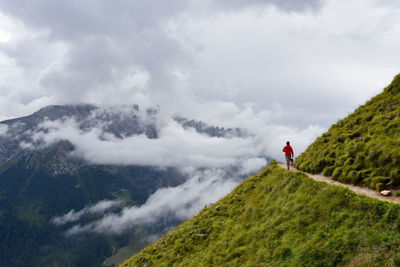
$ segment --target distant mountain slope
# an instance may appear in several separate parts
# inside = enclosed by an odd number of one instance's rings
[[[95,128],[101,129],[104,134],[111,134],[118,138],[123,138],[135,135],[139,135],[143,134],[152,139],[158,138],[159,133],[157,128],[158,118],[158,110],[154,109],[140,110],[137,105],[118,107],[101,108],[90,104],[82,104],[80,105],[53,105],[45,107],[34,113],[28,116],[13,119],[0,122],[0,127],[6,127],[8,133],[4,134],[0,134],[0,163],[4,162],[16,153],[21,149],[21,143],[35,143],[32,139],[32,135],[37,132],[47,132],[42,124],[47,121],[53,121],[73,119],[82,131],[89,131]],[[199,121],[191,120],[176,116],[175,121],[179,123],[185,128],[192,128],[201,133],[216,137],[242,136],[246,135],[243,130],[211,126]]]
[[[178,186],[187,180],[187,175],[181,173],[175,168],[169,167],[159,168],[155,166],[113,165],[93,164],[71,153],[76,147],[68,140],[60,140],[47,146],[40,145],[40,140],[35,139],[35,133],[45,134],[48,130],[43,123],[50,121],[63,121],[74,120],[81,131],[89,131],[95,128],[105,134],[110,134],[120,139],[135,135],[145,135],[151,139],[158,139],[157,110],[151,109],[141,111],[138,106],[111,108],[101,108],[90,105],[72,105],[56,106],[46,107],[28,116],[0,122],[0,197],[0,266],[100,266],[104,260],[120,248],[128,245],[140,250],[148,241],[149,236],[164,231],[164,227],[170,227],[179,223],[171,220],[168,225],[146,225],[147,229],[135,229],[123,236],[117,236],[94,234],[84,234],[72,237],[66,237],[65,232],[71,228],[71,223],[56,225],[52,222],[52,218],[66,214],[72,210],[78,211],[104,200],[123,202],[113,211],[120,211],[125,207],[143,204],[151,194],[161,188]],[[175,120],[186,128],[190,127],[201,133],[211,136],[229,136],[240,134],[239,130],[226,129],[210,126],[200,122],[180,118]],[[86,222],[100,218],[101,215],[84,215],[79,222]]]
[[[94,128],[100,128],[105,133],[109,133],[120,138],[133,135],[144,134],[149,138],[157,138],[157,132],[155,123],[156,119],[154,115],[155,110],[149,110],[145,112],[141,112],[137,106],[128,107],[123,113],[118,109],[109,108],[107,109],[101,109],[95,106],[81,104],[83,105],[56,105],[48,106],[28,116],[0,122],[0,126],[7,126],[7,135],[0,135],[0,163],[5,161],[21,149],[20,144],[24,142],[28,143],[32,143],[32,135],[36,132],[45,132],[47,129],[42,127],[42,122],[51,121],[72,119],[76,121],[82,131],[88,131]]]
[[[154,167],[136,166],[90,165],[79,159],[68,156],[67,152],[72,149],[72,145],[66,140],[41,150],[30,150],[22,151],[0,166],[0,266],[100,266],[106,257],[111,255],[111,249],[126,245],[127,241],[110,236],[92,235],[86,235],[75,238],[67,238],[64,233],[70,228],[70,224],[58,226],[50,222],[53,217],[65,214],[72,210],[79,210],[103,200],[119,200],[123,201],[117,209],[143,204],[149,196],[160,188],[179,185],[185,181],[186,177],[173,168],[161,170]],[[126,239],[132,238],[136,233],[129,233]],[[144,242],[139,240],[135,243]]]
[[[247,179],[231,193],[213,205],[206,207],[196,216],[178,227],[155,243],[149,246],[126,262],[121,266],[331,266],[343,265],[360,266],[390,266],[400,264],[400,247],[400,206],[386,203],[355,194],[346,189],[314,181],[301,173],[287,172],[273,163],[261,173]]]
[[[376,190],[380,190],[385,187],[394,187],[400,185],[400,75],[398,75],[388,87],[380,94],[373,98],[364,105],[360,106],[355,112],[331,126],[329,130],[320,137],[301,155],[297,158],[295,164],[298,169],[308,172],[317,173],[323,172],[323,174],[341,182],[365,185]]]

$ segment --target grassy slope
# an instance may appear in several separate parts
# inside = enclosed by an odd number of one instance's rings
[[[300,173],[289,172],[278,167],[273,163],[260,174],[249,178],[240,185],[231,193],[211,207],[205,208],[196,216],[183,224],[123,264],[123,266],[273,266],[292,265],[332,266],[337,265],[370,266],[374,264],[381,266],[399,264],[400,258],[396,255],[400,250],[400,206],[387,203],[357,195],[346,189],[314,181]]]
[[[301,155],[296,160],[296,167],[307,172],[318,173],[323,172],[324,175],[332,176],[334,180],[347,183],[362,184],[374,189],[380,190],[386,187],[400,186],[400,175],[399,171],[400,165],[400,75],[398,75],[388,87],[380,94],[373,98],[364,105],[360,107],[352,114],[332,126],[329,130],[320,137]]]

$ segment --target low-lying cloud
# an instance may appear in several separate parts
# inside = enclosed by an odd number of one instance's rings
[[[52,220],[53,223],[59,226],[80,220],[83,216],[90,214],[103,214],[108,210],[112,208],[120,206],[123,204],[121,201],[113,200],[103,200],[91,206],[87,207],[79,211],[72,210],[70,211],[66,214],[62,216],[54,217]]]
[[[68,235],[72,235],[87,232],[115,234],[119,234],[134,227],[142,225],[150,225],[162,222],[178,220],[179,221],[185,220],[193,216],[197,213],[206,205],[215,202],[230,192],[238,183],[239,179],[226,178],[222,170],[207,170],[205,171],[197,171],[192,174],[192,178],[185,183],[177,187],[161,189],[149,197],[145,204],[139,207],[124,208],[121,213],[107,214],[101,219],[84,225],[78,224],[70,228],[67,232]]]
[[[77,121],[71,118],[54,121],[45,121],[38,127],[39,131],[33,133],[33,142],[41,141],[48,145],[61,140],[69,140],[75,147],[73,155],[83,158],[91,163],[97,164],[135,165],[186,168],[223,168],[231,166],[237,166],[250,173],[257,170],[266,164],[265,158],[270,157],[278,160],[282,158],[281,148],[288,140],[292,142],[296,154],[300,154],[314,139],[322,133],[324,129],[318,126],[311,125],[305,128],[275,124],[274,122],[280,115],[279,109],[269,112],[256,112],[250,106],[243,110],[237,108],[227,109],[220,118],[212,117],[212,111],[204,112],[202,117],[197,118],[207,122],[212,125],[232,128],[239,127],[249,133],[244,136],[213,137],[205,133],[199,133],[193,127],[185,128],[173,119],[169,117],[165,117],[161,114],[159,119],[151,119],[157,129],[158,138],[150,138],[144,134],[127,136],[120,138],[104,131],[101,123],[89,129],[82,129]],[[23,143],[23,147],[29,147],[29,144]],[[120,109],[121,113],[130,111]]]
[[[262,155],[262,147],[258,147],[254,138],[250,137],[246,138],[236,137],[227,138],[219,137],[211,137],[205,134],[198,133],[192,128],[184,129],[181,125],[171,119],[164,127],[160,128],[158,139],[149,138],[145,135],[135,135],[121,139],[109,134],[104,134],[102,130],[98,128],[91,129],[90,131],[82,131],[72,119],[67,121],[49,121],[42,124],[41,127],[50,130],[47,132],[39,132],[34,135],[34,140],[41,140],[48,144],[63,140],[69,140],[75,147],[74,156],[82,157],[91,163],[98,164],[135,165],[169,167],[177,167],[182,168],[186,167],[201,168],[221,168],[233,165],[245,159],[247,163],[252,158],[257,159],[258,164]]]
[[[120,138],[106,132],[98,125],[90,129],[82,129],[74,119],[65,119],[54,121],[45,121],[37,128],[41,129],[33,133],[33,141],[47,145],[63,140],[69,140],[75,148],[71,156],[78,156],[93,164],[139,165],[147,166],[174,167],[184,173],[188,178],[187,182],[177,187],[160,189],[155,193],[140,207],[126,207],[121,212],[113,213],[106,212],[101,219],[84,224],[78,223],[84,215],[95,211],[102,214],[110,207],[118,203],[110,202],[102,202],[92,207],[88,207],[80,211],[73,211],[53,219],[53,223],[60,225],[68,223],[76,223],[67,230],[67,235],[72,235],[87,232],[118,234],[137,226],[157,224],[162,224],[166,227],[170,226],[179,221],[187,219],[199,212],[206,204],[213,203],[227,194],[238,184],[240,180],[261,170],[267,163],[266,157],[279,159],[283,158],[282,148],[287,140],[291,141],[295,149],[295,153],[300,153],[324,130],[320,127],[311,125],[302,129],[270,123],[279,116],[279,107],[273,111],[257,113],[250,106],[243,110],[234,108],[226,110],[226,119],[222,121],[207,119],[217,126],[219,122],[228,127],[239,127],[249,133],[244,136],[213,137],[203,133],[199,133],[192,127],[185,128],[171,118],[161,116],[162,120],[157,123],[158,139],[150,138],[144,134],[140,135],[125,136]]]

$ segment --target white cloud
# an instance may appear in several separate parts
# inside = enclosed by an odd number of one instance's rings
[[[256,148],[254,138],[241,138],[237,137],[225,138],[211,137],[197,132],[193,129],[186,130],[180,125],[171,119],[160,131],[158,139],[151,139],[144,135],[135,135],[121,139],[115,137],[111,135],[104,135],[101,129],[95,128],[88,132],[81,131],[74,121],[69,120],[65,121],[48,121],[39,126],[51,130],[47,133],[41,132],[37,132],[34,136],[34,140],[42,139],[48,144],[61,140],[70,140],[76,147],[74,154],[82,157],[90,162],[98,164],[147,165],[166,167],[180,167],[191,166],[197,168],[219,168],[229,166],[235,163],[239,158],[247,158],[251,156],[257,156],[261,150]]]
[[[101,213],[105,210],[103,203],[77,211],[72,211],[62,216],[53,219],[53,223],[60,225],[71,222],[77,222],[66,233],[71,235],[88,232],[119,234],[136,226],[156,224],[160,223],[167,227],[169,223],[187,219],[196,214],[205,205],[216,201],[231,191],[244,175],[251,175],[262,169],[267,163],[264,157],[268,155],[279,159],[284,156],[281,150],[287,140],[291,141],[295,149],[295,153],[300,153],[323,129],[316,126],[310,126],[304,129],[286,126],[270,124],[270,120],[279,115],[280,111],[279,105],[275,107],[274,111],[257,113],[253,109],[255,105],[247,105],[246,110],[241,110],[233,105],[226,103],[220,103],[226,114],[225,121],[214,120],[228,127],[243,125],[249,131],[249,135],[241,138],[235,137],[212,137],[199,133],[192,129],[185,129],[170,118],[159,124],[159,134],[158,139],[150,139],[143,135],[136,135],[119,139],[103,132],[101,128],[94,128],[89,131],[80,130],[78,124],[73,120],[47,121],[41,124],[39,128],[48,129],[46,133],[42,131],[34,133],[34,140],[42,139],[48,144],[63,139],[69,139],[74,145],[75,149],[74,154],[80,156],[93,163],[100,164],[124,164],[147,165],[166,167],[176,167],[189,176],[188,181],[177,187],[160,189],[147,200],[145,204],[139,207],[124,208],[121,213],[109,213],[104,215],[102,219],[83,224],[78,223],[81,217],[90,212],[95,212],[97,206],[102,206]]]
[[[83,158],[92,163],[99,164],[138,165],[182,168],[186,167],[201,168],[224,168],[235,165],[240,166],[248,160],[254,160],[253,164],[260,166],[263,157],[270,156],[279,160],[282,155],[281,148],[289,138],[298,154],[302,152],[324,129],[317,126],[310,126],[302,128],[271,123],[280,115],[279,105],[272,111],[255,112],[253,105],[248,105],[243,111],[230,103],[219,103],[225,110],[225,115],[219,118],[212,118],[212,114],[217,114],[212,109],[213,105],[209,107],[208,111],[197,119],[211,121],[211,125],[223,126],[227,128],[240,127],[248,132],[246,136],[214,137],[198,132],[192,128],[184,128],[171,118],[163,117],[157,119],[158,135],[156,139],[150,138],[143,134],[120,138],[104,133],[102,124],[95,126],[89,130],[81,130],[79,124],[72,119],[64,119],[56,121],[45,121],[37,128],[49,130],[45,131],[40,130],[34,133],[33,141],[42,140],[49,144],[62,140],[69,140],[75,147],[73,154]],[[244,169],[249,169],[249,163],[245,163]]]
[[[257,158],[250,158],[252,159],[247,159],[241,164],[242,170],[239,172],[243,175],[246,175],[252,173],[254,173],[267,165],[265,164],[267,163],[265,159]]]
[[[203,172],[197,172],[192,174],[192,178],[185,183],[177,187],[160,189],[147,200],[146,203],[139,207],[125,208],[121,213],[115,214],[107,214],[102,219],[84,225],[78,224],[72,227],[67,233],[71,235],[86,232],[109,233],[119,234],[138,225],[144,225],[153,224],[165,220],[173,220],[177,219],[182,220],[188,219],[200,211],[205,205],[215,202],[228,193],[235,187],[238,181],[233,179],[223,179],[223,174],[221,170],[208,170]]]
[[[52,220],[53,223],[59,226],[68,223],[77,221],[87,214],[102,214],[108,210],[112,209],[110,208],[118,207],[122,205],[122,201],[117,201],[103,200],[89,207],[85,207],[85,208],[77,212],[73,210],[70,211],[66,214],[62,216],[54,217]]]

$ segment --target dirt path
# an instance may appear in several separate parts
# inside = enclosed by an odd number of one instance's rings
[[[311,178],[317,181],[320,181],[339,186],[345,187],[349,189],[358,194],[366,195],[366,196],[377,199],[397,204],[400,204],[400,198],[392,195],[392,196],[387,197],[380,195],[380,193],[376,191],[372,190],[368,188],[355,186],[350,184],[345,184],[335,181],[328,177],[321,175],[316,175],[303,172]],[[286,164],[278,164],[280,167],[286,169]],[[298,170],[291,166],[290,170],[293,171],[297,172]]]

